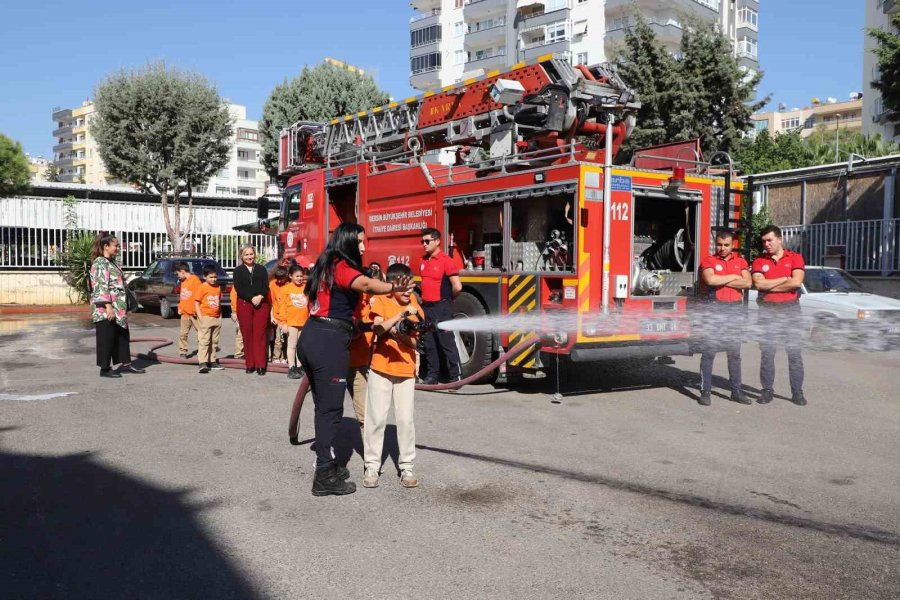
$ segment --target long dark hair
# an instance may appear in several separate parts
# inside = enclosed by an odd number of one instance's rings
[[[359,249],[359,234],[364,233],[363,227],[358,224],[349,222],[342,222],[334,231],[325,249],[311,269],[305,292],[311,303],[315,302],[320,287],[328,288],[332,286],[335,263],[339,260],[343,259],[353,268],[361,272],[363,271],[361,264],[362,259]]]
[[[114,241],[117,241],[116,236],[108,233],[101,233],[96,236],[91,247],[91,261],[103,255],[104,248],[109,245]]]

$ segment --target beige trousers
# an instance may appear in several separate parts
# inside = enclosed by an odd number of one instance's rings
[[[278,325],[270,325],[273,329],[274,327],[272,348],[271,361],[284,358],[285,343],[285,336]]]
[[[302,328],[300,327],[289,326],[287,337],[287,359],[289,367],[293,367],[298,366],[299,362],[296,355],[296,351],[299,338]]]
[[[200,364],[216,362],[216,350],[219,340],[221,328],[221,318],[202,315],[198,317],[199,324],[198,329],[198,363]]]
[[[369,367],[365,366],[363,367],[349,367],[347,377],[347,389],[351,397],[356,418],[361,428],[365,422]]]
[[[199,327],[196,315],[181,314],[180,319],[179,350],[179,354],[187,354],[189,347],[188,343],[189,339],[189,333],[192,328],[197,331],[199,337]]]
[[[234,320],[236,331],[234,358],[243,358],[244,354],[244,346],[243,339],[239,324],[237,320]]]
[[[380,470],[382,463],[382,454],[385,429],[390,408],[393,401],[399,453],[398,465],[401,471],[412,468],[415,456],[414,398],[415,392],[415,378],[396,377],[382,374],[370,370],[368,377],[368,392],[366,402],[366,417],[363,435],[365,467]]]

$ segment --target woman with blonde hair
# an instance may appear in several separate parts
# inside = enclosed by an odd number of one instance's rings
[[[92,318],[96,330],[97,364],[100,368],[100,377],[120,378],[123,372],[132,373],[145,373],[144,369],[135,368],[131,363],[130,348],[130,339],[127,316],[128,304],[124,273],[114,260],[119,252],[119,243],[116,237],[110,234],[100,234],[94,240],[91,253],[92,263],[90,271]],[[113,371],[111,366],[120,363],[119,371]]]
[[[268,272],[264,266],[256,263],[256,248],[250,244],[242,246],[239,253],[241,264],[233,269],[233,284],[237,298],[237,306],[231,309],[237,311],[238,322],[244,343],[245,373],[250,374],[255,371],[258,375],[265,375],[267,366],[267,335],[271,306],[268,298],[269,292]]]

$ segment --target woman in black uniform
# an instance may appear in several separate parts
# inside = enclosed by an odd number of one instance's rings
[[[316,469],[311,493],[317,496],[350,494],[356,490],[355,483],[347,481],[350,471],[336,464],[332,451],[333,441],[342,418],[349,359],[349,346],[353,331],[353,320],[360,294],[380,295],[413,289],[410,277],[393,284],[364,276],[361,263],[365,240],[364,229],[357,224],[345,222],[339,225],[333,233],[324,251],[312,268],[306,288],[310,309],[310,317],[300,336],[298,347],[298,355],[307,372],[315,408],[315,420]]]

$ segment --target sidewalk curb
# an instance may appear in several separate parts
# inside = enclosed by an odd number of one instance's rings
[[[0,306],[0,315],[16,315],[39,314],[91,314],[91,308],[89,304],[69,305],[27,305],[5,304]]]

